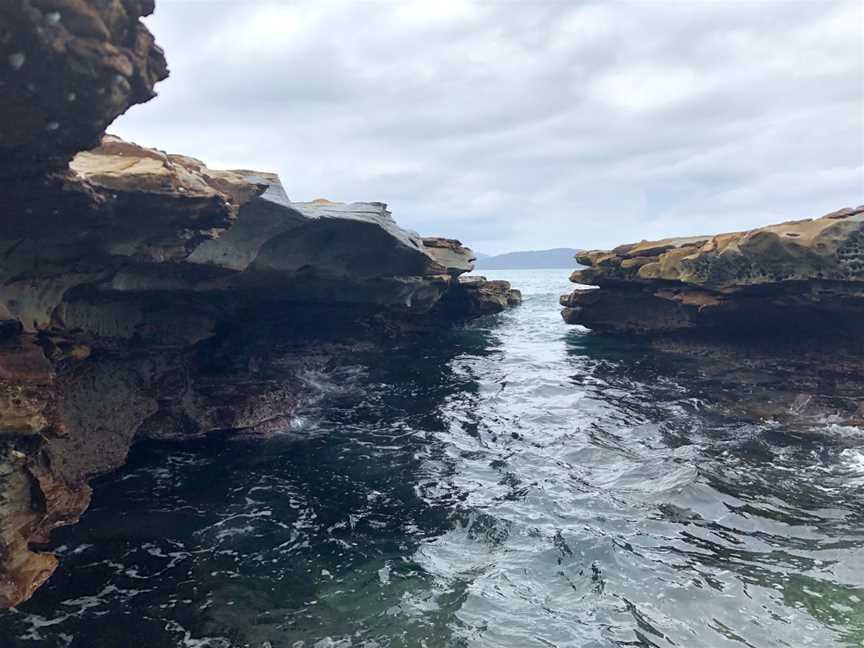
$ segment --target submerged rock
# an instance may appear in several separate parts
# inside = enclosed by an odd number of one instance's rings
[[[842,210],[817,219],[789,222],[737,233],[647,242],[621,246],[610,251],[591,251],[576,255],[579,262],[590,267],[572,273],[571,282],[599,286],[599,289],[581,288],[561,297],[564,321],[600,331],[682,336],[689,335],[739,339],[770,337],[773,343],[801,341],[802,337],[815,337],[860,348],[864,339],[864,207]]]

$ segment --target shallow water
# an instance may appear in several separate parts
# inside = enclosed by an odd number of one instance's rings
[[[809,434],[747,416],[732,405],[741,387],[703,379],[693,364],[565,326],[558,315],[557,296],[569,289],[566,270],[485,272],[514,282],[527,297],[521,308],[382,354],[356,355],[327,371],[305,375],[310,402],[290,430],[268,441],[214,439],[191,445],[146,444],[135,449],[126,468],[97,482],[93,506],[78,525],[54,533],[62,567],[30,603],[0,615],[0,647],[22,647],[400,647],[599,647],[616,646],[753,647],[864,646],[864,431],[815,421]],[[783,387],[760,386],[759,399]]]

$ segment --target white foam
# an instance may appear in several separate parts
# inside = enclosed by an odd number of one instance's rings
[[[852,473],[846,483],[851,486],[864,486],[864,451],[857,449],[844,449],[840,454],[844,468]]]

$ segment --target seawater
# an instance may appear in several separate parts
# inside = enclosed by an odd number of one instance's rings
[[[522,307],[382,352],[348,355],[328,369],[306,375],[306,405],[290,429],[270,440],[211,439],[190,445],[144,444],[135,448],[125,468],[96,482],[93,504],[79,525],[55,531],[53,549],[62,559],[58,572],[29,603],[0,615],[1,648],[146,648],[511,647],[626,647],[824,648],[864,645],[864,432],[815,421],[809,434],[744,414],[733,404],[740,386],[702,380],[694,363],[562,324],[557,297],[571,288],[565,269],[484,272],[513,282],[526,295]]]

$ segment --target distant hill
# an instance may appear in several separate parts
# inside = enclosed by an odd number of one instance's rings
[[[493,256],[479,255],[475,265],[475,270],[510,269],[573,268],[578,265],[573,256],[580,250],[569,248],[553,248],[555,249],[528,251],[517,251]]]

